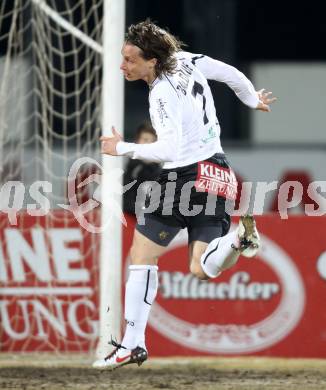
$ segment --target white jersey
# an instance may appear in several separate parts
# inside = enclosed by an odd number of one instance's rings
[[[117,151],[119,155],[128,155],[136,159],[143,159],[158,162],[164,162],[163,168],[168,169],[185,166],[208,158],[217,153],[223,153],[220,141],[220,127],[216,115],[215,105],[207,79],[223,82],[233,89],[240,100],[251,108],[256,108],[259,102],[258,96],[252,84],[243,74],[233,67],[224,63],[202,55],[197,55],[186,52],[178,52],[177,57],[178,63],[176,73],[158,78],[150,85],[149,100],[151,121],[158,137],[156,142],[149,144],[140,144],[121,142],[117,143]]]

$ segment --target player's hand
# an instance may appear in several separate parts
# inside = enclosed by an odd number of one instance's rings
[[[256,109],[259,110],[266,112],[270,112],[271,111],[270,104],[274,103],[277,99],[276,97],[272,97],[272,92],[265,92],[265,89],[262,89],[258,91],[257,92],[259,100],[258,107],[257,105]]]
[[[102,154],[106,154],[114,156],[118,156],[116,148],[118,142],[123,140],[122,136],[118,133],[114,127],[112,125],[112,132],[113,136],[112,137],[102,136],[100,137],[101,145],[101,152]]]

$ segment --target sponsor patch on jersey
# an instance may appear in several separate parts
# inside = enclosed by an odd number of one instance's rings
[[[223,168],[216,164],[209,162],[204,161],[198,163],[198,171],[196,180],[195,185],[196,190],[200,192],[207,192],[214,195],[222,197],[226,199],[235,200],[237,193],[237,181],[234,172],[229,168]]]

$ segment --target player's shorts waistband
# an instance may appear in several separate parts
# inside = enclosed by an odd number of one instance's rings
[[[199,161],[203,161],[201,160],[200,160],[196,162],[185,166],[168,169],[162,169],[162,174],[167,174],[170,172],[182,172],[190,170],[188,169],[194,167],[198,164]],[[225,159],[226,157],[224,153],[215,153],[215,154],[204,160],[206,161],[212,159]]]

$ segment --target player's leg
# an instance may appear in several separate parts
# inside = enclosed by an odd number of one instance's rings
[[[126,284],[125,297],[125,311],[126,329],[121,344],[112,343],[116,348],[113,352],[104,359],[95,362],[94,366],[98,368],[107,368],[112,369],[130,363],[136,363],[140,364],[147,359],[147,352],[145,344],[145,331],[150,311],[151,306],[156,296],[158,287],[158,259],[163,253],[170,242],[176,235],[181,228],[175,227],[167,226],[158,219],[152,216],[146,219],[146,224],[141,226],[137,225],[134,234],[133,242],[130,252],[131,264],[129,267],[129,276]]]
[[[203,280],[217,276],[224,270],[230,267],[236,263],[240,254],[238,250],[234,249],[238,245],[237,232],[235,231],[228,233],[230,225],[230,220],[227,215],[225,219],[216,219],[212,225],[213,218],[207,218],[207,226],[201,224],[197,226],[196,221],[192,221],[192,225],[188,228],[189,236],[189,252],[190,270],[194,275]],[[208,261],[202,258],[208,254],[214,258],[212,262],[210,257],[209,268],[205,263]]]
[[[203,280],[216,277],[223,271],[235,265],[240,255],[240,251],[236,249],[235,245],[237,244],[237,237],[236,232],[232,232],[224,236],[216,238],[209,243],[198,241],[192,241],[189,246],[190,268],[191,272],[200,279]]]
[[[158,259],[164,252],[167,246],[180,230],[180,227],[169,226],[164,223],[157,217],[153,216],[149,216],[146,220],[145,225],[137,225],[134,234],[133,242],[130,252],[131,264],[129,268],[129,277],[126,285],[125,304],[125,309],[126,331],[121,344],[130,350],[138,346],[146,349],[145,342],[145,331],[151,306],[156,296],[158,287]]]
[[[188,250],[189,264],[190,272],[195,276],[201,280],[206,280],[210,277],[206,275],[202,269],[200,260],[202,255],[205,251],[209,243],[205,242],[196,240],[189,243]]]
[[[222,222],[217,222],[216,226],[206,227],[196,227],[191,229],[189,238],[190,242],[189,248],[190,268],[191,272],[201,279],[213,278],[218,276],[221,272],[235,265],[240,255],[241,254],[247,257],[252,257],[256,255],[259,247],[259,235],[254,220],[252,216],[243,216],[240,219],[238,228],[227,234],[223,235],[223,229]],[[211,239],[213,233],[216,238]]]
[[[133,241],[130,253],[130,257],[131,263],[129,267],[129,276],[126,284],[125,297],[125,315],[126,327],[125,334],[122,341],[122,345],[129,349],[140,346],[146,350],[145,341],[145,330],[151,306],[156,296],[158,287],[158,258],[162,255],[165,250],[166,246],[160,245],[148,238],[148,231],[141,232],[137,229],[135,229]],[[152,231],[158,227],[151,226]]]

